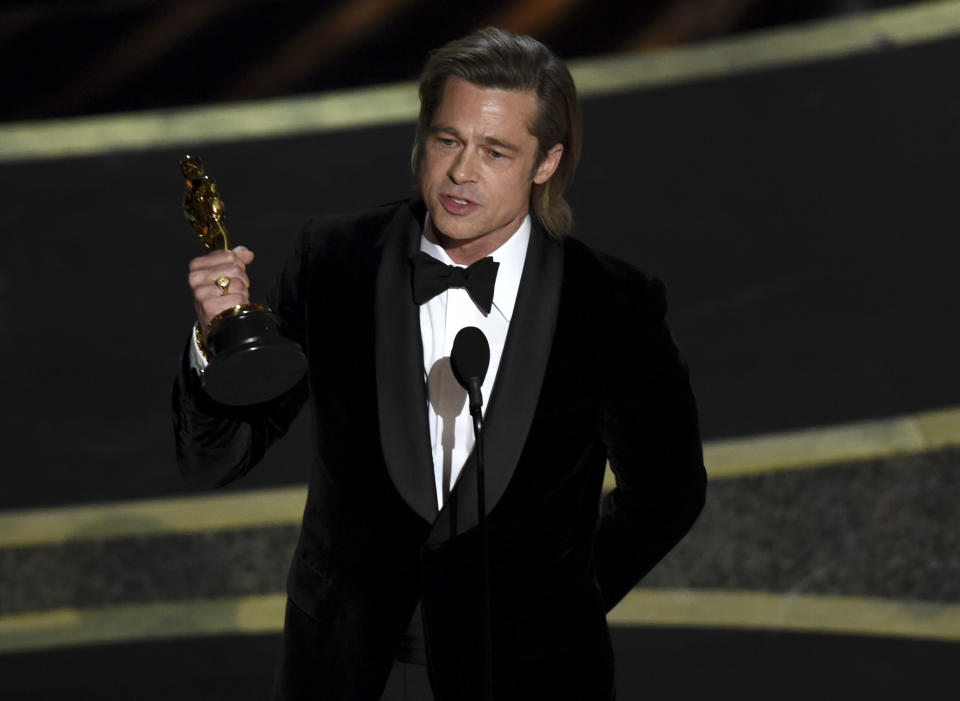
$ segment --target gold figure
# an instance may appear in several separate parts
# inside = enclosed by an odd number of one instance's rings
[[[185,216],[207,250],[220,249],[228,250],[230,246],[227,229],[223,221],[225,210],[225,205],[218,195],[216,181],[205,173],[203,161],[200,157],[187,155],[180,162],[181,171],[185,178],[185,187],[183,207]]]
[[[218,249],[230,250],[228,233],[224,221],[225,205],[219,196],[215,179],[205,174],[204,162],[199,156],[187,155],[180,162],[180,168],[185,180],[185,187],[183,205],[184,215],[202,242],[207,251]],[[268,307],[258,304],[248,303],[224,309],[210,321],[208,328],[212,329],[226,318],[250,311],[270,311]],[[222,294],[226,293],[230,278],[218,278],[216,283]],[[221,286],[220,279],[226,279],[226,284]],[[201,351],[206,352],[202,343]]]
[[[247,406],[274,399],[289,390],[306,372],[306,359],[298,344],[280,333],[281,319],[266,306],[248,303],[224,309],[210,321],[205,341],[199,325],[195,326],[196,343],[209,362],[202,374],[203,386],[208,395],[216,401],[229,406]],[[185,216],[207,250],[222,249],[229,250],[229,237],[223,221],[225,207],[217,191],[216,182],[204,172],[204,164],[200,157],[187,155],[180,162],[180,169],[186,181],[183,206]],[[214,282],[222,294],[227,294],[230,280],[225,275]]]

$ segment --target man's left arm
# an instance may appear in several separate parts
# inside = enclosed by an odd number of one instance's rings
[[[611,345],[615,375],[609,383],[604,411],[603,438],[617,485],[603,500],[595,551],[596,573],[608,611],[679,542],[691,527],[704,505],[706,481],[695,401],[686,367],[667,328],[665,291],[661,281],[634,274],[617,290],[617,306],[626,311],[623,323],[624,335]]]

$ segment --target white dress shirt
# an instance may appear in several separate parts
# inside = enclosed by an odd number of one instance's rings
[[[490,256],[499,263],[491,311],[486,315],[474,302],[464,288],[452,288],[436,296],[420,306],[420,327],[423,346],[424,368],[428,399],[428,420],[433,458],[438,505],[442,508],[474,445],[473,423],[469,413],[467,394],[453,375],[449,358],[454,339],[462,327],[473,326],[479,328],[487,338],[490,348],[490,364],[482,385],[483,413],[489,404],[517,296],[531,230],[530,219],[528,215],[517,231]],[[436,242],[428,214],[421,240],[420,250],[449,265],[456,265]]]
[[[473,447],[475,438],[466,393],[453,376],[449,358],[454,339],[459,331],[466,326],[475,326],[483,332],[490,346],[490,363],[482,385],[483,413],[489,404],[517,296],[531,230],[529,214],[515,233],[491,255],[499,264],[490,314],[486,314],[476,305],[464,288],[452,288],[435,296],[420,307],[420,327],[423,347],[424,373],[428,398],[428,418],[438,504],[442,508]],[[420,250],[449,265],[456,265],[436,241],[428,213],[421,239]],[[192,336],[190,365],[201,373],[208,364]]]

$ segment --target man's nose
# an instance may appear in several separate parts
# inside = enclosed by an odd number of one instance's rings
[[[465,148],[460,150],[456,157],[451,164],[448,175],[453,182],[458,184],[466,182],[472,182],[476,180],[476,158],[471,149]]]

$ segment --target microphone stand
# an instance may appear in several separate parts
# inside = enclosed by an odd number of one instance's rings
[[[469,390],[470,412],[473,419],[477,465],[477,492],[478,526],[481,543],[481,593],[483,622],[482,658],[484,697],[487,701],[493,700],[492,672],[492,623],[489,566],[489,537],[486,519],[485,496],[485,465],[483,447],[481,378],[469,377]]]

